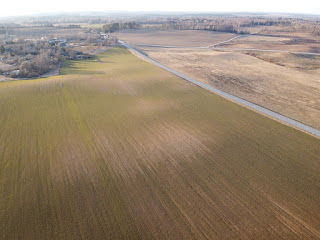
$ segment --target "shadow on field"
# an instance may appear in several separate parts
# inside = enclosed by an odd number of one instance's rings
[[[104,71],[96,71],[85,67],[86,64],[105,63],[114,63],[111,61],[106,61],[105,59],[101,60],[98,56],[93,56],[92,58],[84,60],[65,60],[63,61],[61,66],[60,75],[77,74],[83,75],[100,74],[104,74]]]
[[[302,54],[297,54],[296,56],[300,58],[304,58],[311,59],[313,60],[317,58],[316,57],[312,55]]]

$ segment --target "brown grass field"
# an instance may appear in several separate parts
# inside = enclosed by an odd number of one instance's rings
[[[165,31],[161,30],[141,29],[135,29],[133,30],[124,30],[113,33],[114,36],[125,41],[129,44],[161,45],[170,46],[193,47],[203,47],[220,43],[239,35],[241,37],[220,45],[220,47],[229,48],[249,48],[269,50],[299,51],[304,52],[320,53],[320,36],[309,35],[308,33],[282,32],[283,36],[277,32],[262,31],[260,36],[258,30],[253,32],[257,32],[258,35],[240,35],[229,33],[195,30],[169,30]],[[266,34],[275,34],[269,36]]]
[[[315,34],[304,31],[299,30],[289,27],[287,28],[283,26],[257,26],[253,27],[245,27],[240,29],[245,30],[246,30],[252,33],[264,35],[281,37],[290,38],[296,38],[308,40],[314,40],[319,41],[319,36]]]
[[[319,129],[320,129],[319,109],[320,101],[319,97],[320,91],[320,58],[311,56],[287,54],[288,53],[255,53],[256,57],[236,52],[221,52],[209,50],[171,49],[167,49],[139,47],[143,52],[152,58],[172,68],[198,80],[202,81],[217,88],[270,109]]]
[[[259,239],[320,239],[320,140],[235,104],[181,79],[132,55],[125,48],[111,49],[91,60],[65,62],[61,75],[44,79],[0,83],[0,239]]]
[[[232,48],[251,48],[255,49],[274,50],[294,51],[307,52],[320,53],[320,37],[317,37],[317,39],[304,39],[300,38],[297,40],[295,40],[295,37],[289,37],[291,36],[283,37],[252,35],[238,38],[223,45],[223,47]]]
[[[299,54],[272,52],[249,51],[248,51],[244,51],[244,53],[249,54],[247,55],[253,56],[268,62],[276,64],[281,66],[298,69],[303,70],[319,70],[320,68],[320,56],[315,55]],[[311,71],[307,71],[311,73],[313,72]]]
[[[231,33],[214,32],[197,30],[170,30],[166,31],[146,29],[140,29],[138,30],[124,30],[116,32],[111,34],[118,38],[125,41],[130,44],[136,44],[159,45],[175,46],[194,47],[201,47],[216,44],[228,40],[238,35]]]

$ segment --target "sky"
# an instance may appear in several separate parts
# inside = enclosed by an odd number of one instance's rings
[[[115,0],[111,1],[103,0],[92,0],[88,1],[84,0],[56,0],[52,1],[38,0],[2,0],[0,8],[0,17],[22,15],[26,15],[44,13],[64,12],[111,11],[151,11],[194,12],[270,12],[316,14],[320,16],[320,5],[319,0],[306,0],[302,1],[294,0],[268,0],[264,1],[258,0],[224,0],[220,1],[208,0],[198,0],[194,1],[186,0],[163,0],[159,1],[147,0]]]

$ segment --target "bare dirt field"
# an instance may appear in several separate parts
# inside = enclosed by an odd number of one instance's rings
[[[124,30],[111,34],[116,37],[130,44],[136,44],[159,45],[175,46],[194,47],[201,47],[216,44],[234,37],[238,35],[231,33],[225,33],[209,31],[204,31],[188,30],[184,31],[174,30],[163,31],[157,30],[144,29],[140,30]]]
[[[253,51],[249,51],[247,52],[243,52],[251,56],[253,56],[268,62],[276,64],[282,66],[288,67],[290,68],[310,70],[313,69],[320,69],[320,56],[304,54],[298,54],[275,52],[269,52]]]
[[[314,34],[311,33],[298,31],[294,29],[290,28],[286,29],[282,27],[270,26],[263,26],[265,27],[261,27],[260,30],[256,31],[254,31],[252,27],[251,32],[258,32],[258,34],[265,35],[275,36],[282,37],[296,38],[301,39],[318,41],[320,40],[320,36],[318,36]]]
[[[61,75],[43,79],[0,83],[0,239],[167,239],[227,239],[269,239],[312,240],[320,238],[320,197],[319,193],[320,171],[320,139],[316,138],[247,109],[181,79],[132,55],[124,48],[114,48],[92,59],[81,61],[65,61],[61,69]],[[226,54],[222,58],[234,65],[232,54]]]
[[[245,54],[234,52],[219,52],[207,50],[196,50],[144,48],[141,50],[152,58],[168,66],[189,76],[213,86],[224,91],[260,105],[316,128],[320,130],[320,100],[318,96],[320,95],[320,70],[316,68],[312,70],[298,69],[293,69],[292,66],[286,67]],[[319,58],[310,60],[311,57],[301,60],[296,56],[291,56],[291,64],[295,67],[303,61],[307,69],[311,66],[320,66]],[[281,61],[281,57],[287,56],[277,56],[273,57],[279,62],[282,62],[285,58]]]
[[[319,41],[308,39],[296,39],[293,37],[286,36],[286,37],[261,36],[257,35],[249,35],[244,37],[238,38],[223,45],[223,47],[232,48],[247,48],[271,50],[297,51],[302,52],[307,52],[320,53],[320,36]]]
[[[238,29],[252,33],[250,34],[255,34],[269,36],[277,37],[292,38],[318,41],[320,40],[320,36],[312,33],[311,32],[303,31],[293,27],[287,26],[274,26],[276,25],[270,26],[262,26],[256,25],[258,26],[245,27],[241,27]]]

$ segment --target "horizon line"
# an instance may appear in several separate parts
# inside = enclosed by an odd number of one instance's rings
[[[71,15],[86,14],[90,16],[89,14],[128,14],[126,15],[135,14],[162,14],[175,15],[188,14],[192,15],[205,14],[240,14],[271,15],[273,14],[278,15],[296,15],[314,17],[320,17],[320,13],[316,13],[294,12],[286,12],[278,11],[280,12],[272,11],[268,12],[260,11],[186,11],[168,10],[164,11],[146,10],[117,10],[103,11],[99,11],[93,10],[95,11],[67,11],[45,12],[32,13],[22,14],[17,14],[2,16],[0,16],[0,19],[12,18],[23,17],[41,17],[48,16]],[[101,15],[96,15],[96,17],[101,17]]]

